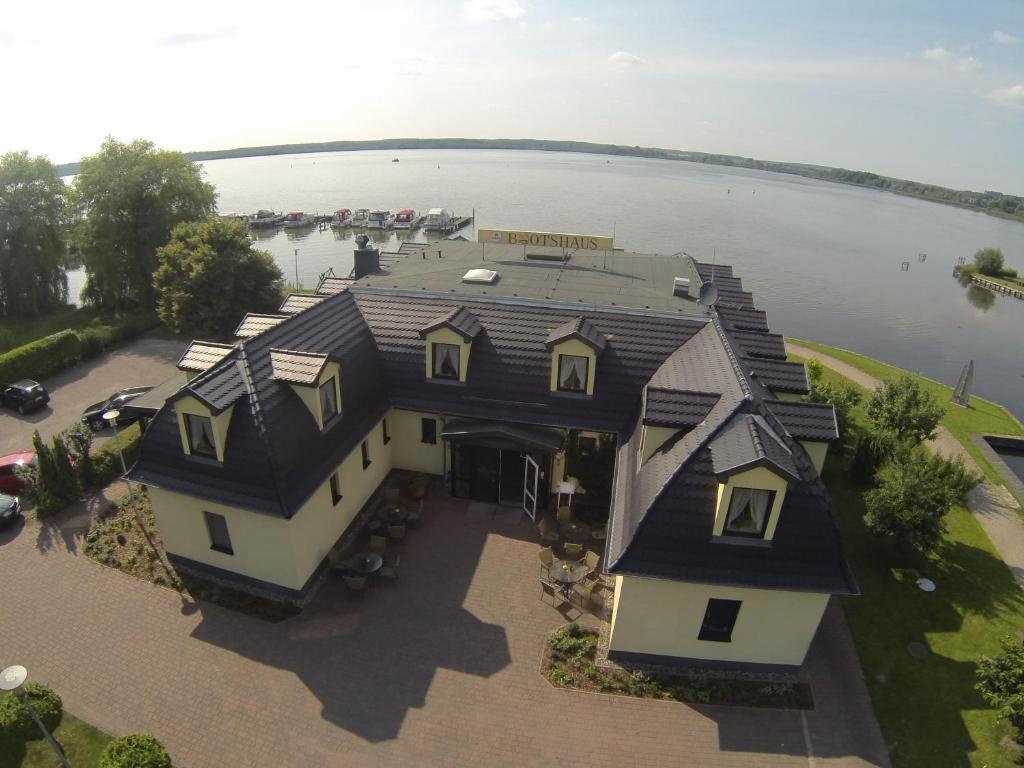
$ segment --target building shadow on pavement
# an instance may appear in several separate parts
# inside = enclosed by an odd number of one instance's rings
[[[266,665],[292,671],[320,701],[324,719],[372,743],[397,738],[408,710],[422,707],[435,675],[441,669],[488,678],[511,663],[505,627],[483,621],[463,606],[479,567],[489,533],[507,534],[499,525],[481,527],[466,524],[463,504],[443,499],[438,510],[430,510],[421,528],[411,530],[404,541],[389,550],[402,556],[399,577],[395,584],[374,584],[364,594],[349,591],[340,576],[330,574],[310,605],[298,616],[276,624],[264,623],[198,602],[201,619],[192,636]]]

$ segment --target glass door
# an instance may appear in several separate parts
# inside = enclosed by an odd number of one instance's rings
[[[524,463],[523,508],[531,519],[535,519],[536,513],[539,476],[539,465],[528,453],[523,455]]]

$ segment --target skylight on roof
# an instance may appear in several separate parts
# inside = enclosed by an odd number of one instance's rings
[[[497,271],[479,268],[468,270],[463,276],[462,283],[485,284],[494,284],[497,280],[499,276]]]

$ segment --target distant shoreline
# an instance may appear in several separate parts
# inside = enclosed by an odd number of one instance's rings
[[[397,138],[365,141],[340,141],[259,146],[184,153],[192,160],[199,161],[294,154],[377,150],[434,149],[465,149],[524,150],[581,153],[681,161],[782,173],[884,191],[981,212],[1024,223],[1024,198],[992,191],[978,192],[958,190],[870,173],[820,165],[760,160],[744,157],[648,147],[583,142],[528,139],[479,139],[449,138],[427,139]],[[80,163],[68,163],[57,166],[61,176],[77,174]]]

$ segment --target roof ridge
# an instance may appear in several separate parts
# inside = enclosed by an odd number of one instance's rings
[[[271,468],[271,477],[278,504],[286,518],[290,517],[289,511],[284,502],[279,475],[278,465],[270,442],[267,436],[265,424],[262,415],[262,407],[249,364],[248,357],[244,348],[240,348],[239,362],[250,401],[250,410],[258,438],[265,448]]]
[[[325,358],[329,356],[329,353],[321,352],[312,352],[300,350],[296,350],[274,347],[270,347],[267,352],[275,352],[298,355],[321,358],[321,357]]]
[[[743,415],[745,419],[749,435],[750,435],[755,453],[760,458],[768,457],[758,429],[757,423],[752,414],[744,413]]]
[[[744,395],[744,399],[749,401],[753,399],[753,394],[747,379],[732,347],[732,342],[721,321],[716,311],[712,318],[712,324],[715,329],[722,344],[725,349],[727,357],[731,364],[736,375]]]

